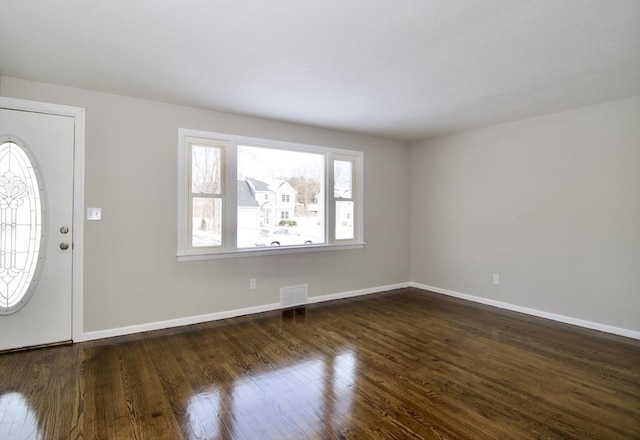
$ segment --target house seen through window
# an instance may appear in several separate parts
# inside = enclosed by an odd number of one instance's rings
[[[283,245],[280,240],[273,236],[278,228],[295,228],[301,235],[298,243],[290,239],[287,245],[304,244],[308,242],[319,244],[325,243],[324,219],[323,210],[319,208],[318,197],[324,198],[321,189],[324,185],[325,165],[325,156],[321,154],[239,145],[237,151],[237,168],[238,184],[237,243],[239,248],[275,245]],[[269,233],[262,232],[265,228],[270,229]],[[258,200],[265,200],[262,204]]]

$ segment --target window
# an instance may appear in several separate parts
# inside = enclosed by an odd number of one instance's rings
[[[355,205],[354,190],[355,162],[349,159],[344,159],[334,160],[334,183],[333,188],[335,208],[335,236],[337,240],[346,240],[353,239],[355,231],[352,219]]]
[[[310,145],[306,145],[179,129],[179,186],[178,257],[185,259],[216,258],[277,252],[299,252],[363,246],[363,152]],[[288,240],[274,239],[279,235],[288,235]]]
[[[210,248],[223,246],[223,240],[222,235],[224,218],[223,214],[224,196],[224,183],[223,179],[225,142],[192,137],[185,138],[188,161],[189,180],[188,191],[188,235],[191,248]]]

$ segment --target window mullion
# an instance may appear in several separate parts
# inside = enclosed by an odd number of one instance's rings
[[[237,213],[238,209],[237,190],[237,181],[238,177],[237,170],[237,142],[231,140],[225,156],[226,161],[225,182],[226,182],[225,205],[226,213],[225,218],[226,222],[225,237],[227,247],[232,250],[237,250],[238,246],[237,229]]]
[[[335,233],[335,201],[334,184],[335,186],[334,177],[334,156],[332,152],[327,152],[326,157],[326,175],[325,188],[327,193],[325,199],[325,225],[327,242],[332,244],[336,242]]]

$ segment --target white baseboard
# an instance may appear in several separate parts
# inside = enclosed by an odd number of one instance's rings
[[[150,331],[171,328],[236,317],[246,315],[260,313],[275,310],[280,308],[280,303],[274,303],[260,306],[193,316],[149,323],[83,333],[83,337],[81,341],[73,341],[76,342],[87,341]]]
[[[392,285],[382,286],[372,288],[350,291],[340,293],[317,296],[308,298],[308,303],[317,303],[321,302],[348,298],[375,293],[410,287],[411,283],[407,282]]]
[[[246,308],[200,315],[148,323],[97,331],[83,333],[81,338],[73,341],[80,342],[94,340],[150,331],[177,327],[224,319],[276,310],[283,308],[280,303],[273,303],[264,305]],[[310,297],[307,299],[309,304],[364,295],[402,288],[410,287],[410,283],[406,282],[393,285],[381,286],[371,288],[325,295]]]
[[[403,288],[412,287],[491,306],[587,328],[640,340],[640,332],[556,314],[489,299],[413,282],[405,282],[396,284],[310,297],[308,299],[309,304],[349,298]],[[278,302],[264,305],[169,320],[83,333],[81,338],[73,341],[78,342],[94,340],[143,332],[171,328],[200,323],[277,310],[283,308]]]
[[[529,308],[494,300],[453,291],[437,287],[411,282],[409,285],[416,288],[458,298],[499,308],[526,314],[586,328],[627,337],[640,340],[640,331],[636,331],[607,325],[575,318],[567,316]]]

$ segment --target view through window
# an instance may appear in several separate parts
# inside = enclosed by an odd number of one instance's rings
[[[324,207],[325,203],[324,187],[325,165],[325,155],[321,154],[242,145],[237,146],[237,248],[247,248],[267,246],[287,246],[325,243]]]

